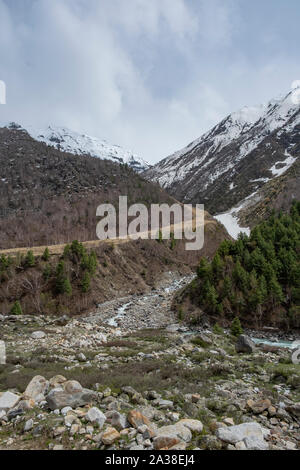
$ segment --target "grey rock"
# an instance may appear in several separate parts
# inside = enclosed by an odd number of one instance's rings
[[[242,441],[248,437],[255,437],[263,440],[264,436],[262,427],[256,422],[252,422],[248,423],[244,423],[239,425],[223,428],[218,428],[216,432],[216,436],[221,440],[228,443],[232,444],[236,444],[238,442]]]
[[[293,415],[294,416],[299,418],[300,416],[300,402],[294,404],[286,407],[287,411]]]
[[[237,339],[236,345],[235,346],[236,352],[241,353],[253,353],[255,350],[255,345],[254,343],[249,336],[245,335],[240,335]]]
[[[57,388],[52,389],[46,398],[47,404],[51,410],[59,410],[68,406],[74,408],[78,407],[83,406],[97,400],[97,392],[87,389],[82,388],[78,382],[74,381],[67,381]]]
[[[34,424],[33,419],[29,419],[28,422],[27,420],[24,426],[24,432],[26,432],[30,431],[33,427]]]
[[[86,419],[90,422],[92,423],[96,423],[100,429],[102,429],[107,418],[106,417],[102,411],[95,407],[89,409],[86,415]]]
[[[42,331],[36,331],[32,333],[31,336],[32,339],[42,339],[46,337],[46,334]]]
[[[125,429],[130,426],[127,420],[127,416],[122,414],[117,411],[109,411],[106,415],[111,425],[119,431]]]
[[[15,407],[20,400],[21,397],[11,392],[7,391],[8,392],[3,393],[0,398],[0,411],[4,410],[5,411],[9,410]]]
[[[32,399],[37,403],[39,403],[45,400],[45,394],[48,389],[49,385],[49,383],[44,377],[40,376],[35,376],[30,382],[27,387],[23,395],[27,398]]]
[[[269,448],[267,442],[260,438],[256,436],[249,436],[244,439],[245,447],[246,445],[247,450],[268,450]]]

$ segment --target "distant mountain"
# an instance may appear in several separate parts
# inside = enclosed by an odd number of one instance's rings
[[[183,149],[166,158],[145,172],[145,178],[157,182],[172,195],[183,202],[204,203],[206,209],[224,223],[230,234],[235,237],[240,230],[240,211],[261,201],[265,207],[263,188],[274,187],[286,175],[290,174],[293,179],[293,191],[289,191],[287,183],[285,193],[274,202],[272,196],[272,192],[268,191],[268,209],[274,204],[278,209],[283,203],[289,208],[293,199],[299,199],[300,193],[299,175],[295,177],[294,169],[300,154],[300,104],[293,99],[295,95],[291,92],[285,96],[273,100],[266,104],[255,107],[247,107],[226,117],[222,122]],[[246,217],[244,212],[243,222],[245,226],[253,226],[252,218]]]
[[[98,158],[112,161],[121,164],[126,164],[137,172],[141,172],[150,168],[149,164],[141,158],[136,155],[132,152],[116,145],[112,145],[103,140],[70,130],[64,127],[50,126],[43,128],[39,128],[32,126],[24,126],[14,123],[10,123],[5,127],[22,130],[26,130],[32,138],[38,141],[43,142],[59,150],[77,155],[89,155]]]
[[[152,204],[174,204],[174,199],[158,185],[146,180],[127,165],[121,165],[111,160],[91,157],[90,155],[76,155],[63,151],[31,137],[28,132],[16,125],[0,128],[0,249],[59,244],[74,240],[85,241],[96,239],[96,227],[99,220],[96,216],[96,209],[102,203],[112,203],[118,210],[119,196],[128,196],[128,204],[141,203],[148,207]],[[219,245],[228,235],[224,228],[206,213],[205,218],[206,241],[203,250],[207,256],[212,256]],[[183,257],[195,259],[195,252],[187,252]],[[153,241],[154,247],[158,243]]]
[[[28,132],[16,125],[0,128],[0,249],[62,243],[77,239],[81,241],[96,239],[96,209],[99,204],[110,203],[117,205],[119,196],[127,195],[130,204],[137,202],[147,204],[164,202],[173,204],[173,199],[156,184],[146,181],[128,165],[121,165],[110,159],[95,158],[88,155],[75,155],[62,150],[31,137]]]

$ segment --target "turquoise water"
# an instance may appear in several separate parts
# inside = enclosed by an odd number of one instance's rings
[[[285,348],[292,349],[296,349],[297,345],[296,347],[295,342],[287,341],[283,341],[273,342],[265,339],[255,338],[251,338],[254,343],[257,344],[264,344],[272,346]]]

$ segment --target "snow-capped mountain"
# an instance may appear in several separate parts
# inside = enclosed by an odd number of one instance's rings
[[[38,128],[31,126],[21,126],[15,123],[11,123],[2,127],[12,127],[27,131],[31,137],[38,141],[43,142],[59,150],[77,155],[89,155],[93,157],[110,160],[117,163],[126,164],[137,172],[141,172],[150,168],[150,165],[132,152],[116,145],[112,145],[103,140],[70,130],[64,127],[50,126],[46,128]]]
[[[222,214],[218,218],[230,228],[234,237],[240,228],[235,217],[240,210],[257,201],[260,196],[260,190],[271,181],[281,178],[293,167],[300,154],[300,101],[294,91],[286,95],[273,100],[266,104],[255,107],[246,107],[228,116],[219,124],[183,149],[164,159],[145,173],[146,178],[157,182],[174,196],[183,202],[204,203],[207,210],[213,214]],[[236,228],[232,230],[233,224],[237,224]],[[290,194],[291,199],[296,195]]]

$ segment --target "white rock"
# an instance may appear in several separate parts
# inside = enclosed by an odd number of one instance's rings
[[[263,441],[264,438],[263,431],[261,426],[255,422],[251,422],[249,423],[245,423],[238,425],[233,426],[224,428],[222,427],[217,429],[216,434],[219,439],[226,442],[231,444],[235,444],[243,440],[248,437],[256,437]]]
[[[7,391],[8,392],[3,393],[0,398],[0,411],[4,410],[5,411],[15,407],[20,400],[21,397],[11,392]]]
[[[269,448],[267,442],[260,438],[256,436],[249,436],[244,439],[245,447],[246,445],[247,450],[268,450]]]
[[[241,442],[237,442],[235,445],[235,448],[238,450],[246,450],[246,446],[244,442],[245,441],[239,441]]]
[[[49,383],[44,377],[40,376],[35,376],[30,382],[27,387],[24,393],[25,397],[33,399],[36,403],[39,403],[45,400],[45,394],[47,391],[49,387]]]
[[[61,414],[64,416],[66,416],[69,411],[72,411],[72,407],[68,406],[64,407],[61,411]]]
[[[86,419],[91,422],[94,423],[98,424],[98,425],[101,430],[106,420],[106,417],[98,408],[94,407],[89,409],[86,415]]]
[[[190,430],[186,426],[179,422],[173,425],[169,425],[161,427],[157,431],[155,441],[159,438],[165,437],[169,439],[174,438],[178,438],[186,442],[190,442],[192,438],[192,434]]]
[[[0,365],[5,365],[6,363],[6,348],[5,343],[4,341],[0,341]]]
[[[27,420],[24,426],[24,432],[26,432],[30,431],[33,427],[34,424],[33,419],[29,419],[28,422]]]
[[[41,339],[45,337],[47,335],[44,332],[40,331],[35,331],[37,332],[33,332],[31,335],[31,338],[34,339]]]
[[[77,356],[77,358],[80,362],[84,362],[86,361],[86,357],[83,353],[79,353]]]
[[[194,432],[201,433],[203,429],[203,425],[201,421],[193,419],[181,419],[178,424],[182,424],[191,431]]]

